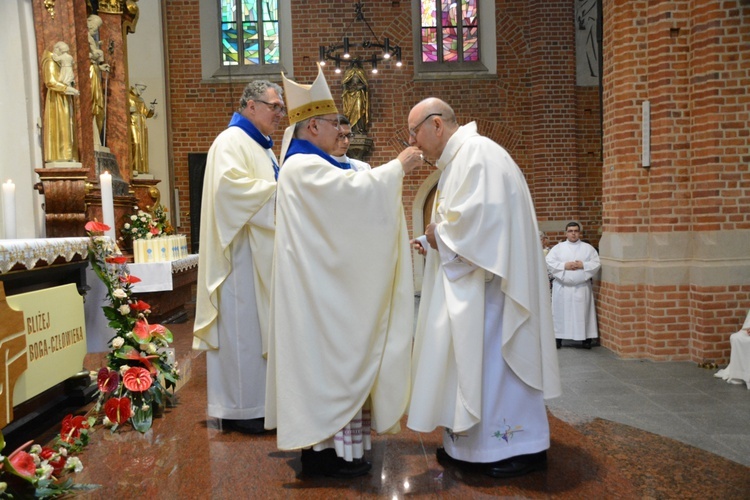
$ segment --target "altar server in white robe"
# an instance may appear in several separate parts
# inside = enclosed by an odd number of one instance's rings
[[[718,371],[715,375],[715,377],[721,378],[732,384],[745,384],[750,391],[750,311],[748,311],[746,318],[740,330],[730,336],[730,363],[726,368]]]
[[[546,451],[551,443],[544,399],[558,396],[561,392],[557,357],[554,345],[548,283],[534,207],[523,174],[508,153],[493,141],[478,134],[475,122],[460,127],[450,106],[438,98],[429,98],[416,105],[408,115],[410,143],[417,145],[442,173],[437,186],[432,218],[423,236],[412,241],[415,249],[427,255],[413,356],[413,384],[407,426],[422,433],[443,425],[443,447],[436,450],[439,463],[495,477],[513,477],[546,467]]]
[[[563,338],[582,342],[582,347],[590,349],[592,340],[598,336],[596,313],[592,288],[592,279],[597,273],[601,266],[598,253],[591,245],[580,240],[581,226],[576,222],[571,222],[566,225],[566,241],[557,244],[548,252],[546,259],[548,270],[553,278],[552,293],[554,330],[558,349],[562,346]]]
[[[302,473],[348,478],[366,474],[372,466],[362,458],[369,445],[369,427],[380,433],[397,431],[409,397],[410,357],[413,323],[413,290],[409,244],[401,198],[403,176],[422,163],[417,148],[407,148],[393,161],[372,170],[356,172],[332,159],[340,131],[336,108],[321,70],[313,85],[301,86],[283,77],[291,125],[284,134],[277,198],[276,231],[269,340],[266,427],[277,428],[277,447],[283,450],[302,450]]]
[[[223,428],[251,434],[264,432],[266,361],[263,356],[267,339],[268,317],[274,232],[274,206],[278,163],[271,148],[273,144],[270,136],[277,128],[285,109],[280,85],[264,81],[254,81],[246,86],[241,97],[239,111],[234,114],[227,129],[216,138],[208,153],[202,197],[196,314],[194,326],[194,349],[206,350],[208,416],[221,419]]]
[[[355,172],[372,169],[370,164],[355,158],[351,158],[347,155],[353,136],[349,120],[344,114],[338,115],[339,121],[339,134],[336,148],[332,155],[334,159],[344,166],[348,165]]]

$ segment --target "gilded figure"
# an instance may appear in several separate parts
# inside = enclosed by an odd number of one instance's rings
[[[368,128],[370,117],[370,109],[369,94],[366,76],[364,70],[361,66],[355,64],[349,68],[346,72],[342,83],[344,88],[342,98],[344,113],[350,121],[352,132],[356,134],[366,134]]]
[[[146,105],[142,97],[143,91],[147,88],[145,84],[137,83],[130,87],[129,98],[130,124],[131,162],[132,171],[141,174],[149,174],[148,155],[148,133],[146,120],[154,116],[155,112],[154,106],[155,101],[149,106]]]
[[[54,44],[52,51],[45,51],[42,58],[42,76],[46,91],[43,121],[44,155],[45,162],[74,162],[79,160],[75,125],[73,96],[79,95],[79,91],[73,87],[72,72],[72,57],[69,52],[69,47],[67,43],[61,41]]]

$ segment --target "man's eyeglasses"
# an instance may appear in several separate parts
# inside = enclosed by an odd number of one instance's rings
[[[416,137],[417,133],[420,128],[425,122],[425,121],[431,117],[436,116],[442,116],[442,113],[433,113],[429,114],[413,128],[408,130],[411,137]]]
[[[270,110],[277,114],[286,115],[286,107],[277,103],[271,103],[263,100],[257,99],[253,99],[253,101],[262,103],[268,106]]]
[[[353,139],[354,135],[353,133],[348,133],[350,134],[341,134],[338,136],[338,140],[349,140]]]
[[[318,116],[319,117],[315,117],[316,120],[321,120],[326,121],[333,125],[333,127],[337,130],[339,130],[340,124],[339,120],[337,119],[326,118]]]

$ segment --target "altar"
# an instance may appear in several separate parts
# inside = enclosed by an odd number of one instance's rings
[[[193,302],[193,286],[197,281],[198,254],[191,254],[184,258],[164,262],[128,264],[130,274],[142,280],[133,286],[132,292],[151,306],[151,314],[148,320],[158,323],[175,323],[185,321],[189,315],[184,305]]]

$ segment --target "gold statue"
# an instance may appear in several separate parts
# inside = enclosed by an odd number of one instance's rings
[[[344,89],[342,97],[342,101],[344,113],[350,121],[352,131],[356,134],[366,134],[368,128],[370,116],[370,110],[369,95],[366,76],[362,67],[355,64],[346,71],[344,78],[342,82]]]
[[[75,162],[79,160],[75,128],[73,96],[80,95],[79,91],[72,86],[72,57],[69,52],[69,46],[64,42],[57,42],[53,47],[53,52],[45,51],[42,58],[42,74],[44,83],[47,90],[46,94],[43,120],[44,154],[45,162]],[[70,68],[70,74],[62,69],[65,67]]]
[[[92,103],[92,114],[94,118],[94,135],[95,143],[99,144],[104,120],[104,94],[101,75],[101,71],[109,72],[110,68],[104,59],[104,53],[100,47],[100,41],[97,40],[99,28],[103,23],[102,19],[96,15],[90,15],[87,19],[89,51],[90,63],[89,77],[91,81]]]
[[[155,113],[154,107],[155,100],[148,108],[141,96],[143,91],[147,88],[145,84],[135,83],[130,89],[129,96],[130,124],[131,162],[132,171],[141,174],[149,174],[148,155],[148,132],[146,122],[147,118],[153,117]]]

